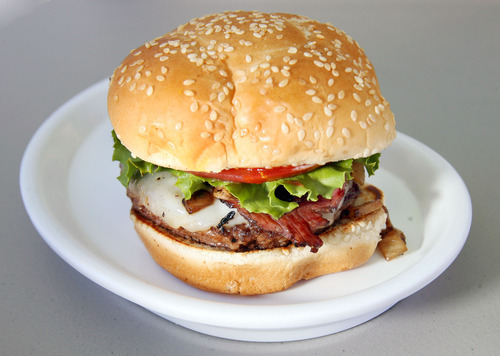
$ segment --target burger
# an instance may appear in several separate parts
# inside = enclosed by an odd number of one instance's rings
[[[395,121],[388,102],[382,96],[372,64],[356,41],[334,26],[292,14],[233,11],[200,17],[131,51],[112,74],[108,95],[108,112],[113,127],[114,149],[113,159],[120,162],[120,182],[126,187],[132,206],[130,215],[136,231],[154,260],[169,273],[195,287],[206,291],[248,295],[283,291],[299,281],[354,268],[367,261],[383,241],[397,241],[399,255],[406,248],[402,234],[395,234],[379,189],[365,183],[365,173],[371,175],[378,169],[380,152],[395,139]]]

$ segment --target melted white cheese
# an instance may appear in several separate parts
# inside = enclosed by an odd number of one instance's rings
[[[213,204],[193,214],[188,214],[182,203],[183,195],[182,191],[175,184],[177,178],[165,171],[149,174],[138,180],[130,183],[129,189],[151,213],[158,217],[171,227],[176,229],[180,227],[192,232],[208,230],[213,226],[217,226],[221,220],[231,211],[235,212],[234,218],[224,225],[227,227],[239,224],[246,223],[246,221],[235,209],[231,209],[216,198]]]

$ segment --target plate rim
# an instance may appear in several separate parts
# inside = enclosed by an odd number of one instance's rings
[[[61,122],[68,120],[63,114],[79,103],[85,103],[89,98],[106,90],[107,79],[103,79],[74,96],[53,112],[36,131],[27,146],[22,158],[20,170],[20,185],[23,202],[33,224],[47,244],[70,265],[92,281],[120,296],[155,312],[192,322],[223,327],[241,327],[241,319],[238,321],[222,317],[219,313],[221,305],[229,314],[247,309],[244,317],[247,329],[263,329],[258,310],[267,315],[271,314],[281,317],[273,322],[266,322],[267,329],[306,327],[348,318],[353,316],[351,312],[340,312],[341,305],[346,304],[358,303],[358,315],[377,309],[385,309],[423,288],[444,272],[457,257],[466,241],[469,233],[472,219],[472,206],[469,193],[463,180],[452,165],[430,147],[404,133],[398,132],[399,138],[419,147],[440,160],[443,165],[457,181],[466,200],[462,210],[463,217],[461,229],[461,238],[456,239],[456,245],[448,251],[448,258],[442,260],[442,264],[435,264],[432,274],[423,275],[418,273],[418,267],[429,259],[431,263],[436,263],[431,253],[426,254],[416,263],[404,271],[404,276],[414,278],[412,283],[407,283],[401,288],[401,273],[383,282],[377,289],[391,290],[398,284],[397,293],[393,291],[391,300],[380,296],[378,300],[371,300],[369,304],[363,304],[361,299],[366,299],[366,289],[354,293],[325,300],[282,305],[265,305],[229,304],[218,301],[202,299],[184,295],[153,285],[146,281],[131,275],[125,276],[153,292],[167,295],[173,303],[180,298],[184,306],[182,313],[177,312],[167,303],[160,303],[150,296],[138,298],[134,293],[127,292],[121,285],[110,285],[109,279],[101,280],[91,273],[88,267],[70,259],[63,246],[58,245],[54,236],[50,236],[53,232],[41,219],[34,210],[33,203],[40,204],[33,195],[33,187],[30,180],[36,165],[36,148],[47,144],[47,140]],[[193,307],[201,305],[207,312],[201,317]],[[311,311],[311,304],[318,308],[316,312]],[[331,302],[335,302],[337,306],[331,310]],[[114,266],[108,261],[101,261],[107,265]],[[211,312],[211,307],[216,307],[217,311]],[[219,317],[214,319],[215,314]]]

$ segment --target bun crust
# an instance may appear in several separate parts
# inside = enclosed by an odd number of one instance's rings
[[[311,253],[309,247],[293,247],[245,252],[231,252],[205,248],[181,241],[156,229],[132,212],[131,217],[137,232],[156,263],[179,279],[199,289],[213,292],[248,295],[265,294],[285,290],[301,280],[305,280],[332,273],[352,269],[366,262],[373,254],[380,239],[380,232],[384,228],[387,214],[381,208],[361,218],[345,223],[321,235],[324,243],[317,253]]]
[[[357,42],[338,28],[296,15],[237,11],[211,15],[196,19],[132,51],[114,72],[110,82],[108,105],[110,119],[121,142],[136,156],[161,166],[190,171],[219,171],[230,168],[255,167],[271,167],[306,164],[319,164],[351,158],[366,157],[387,147],[395,137],[395,123],[389,104],[382,95],[371,63]]]

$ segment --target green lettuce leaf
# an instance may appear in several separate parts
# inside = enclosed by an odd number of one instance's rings
[[[151,174],[160,170],[163,168],[136,157],[133,157],[131,153],[121,142],[117,137],[115,132],[113,129],[112,134],[114,142],[114,151],[111,160],[120,162],[120,175],[116,178],[127,188],[132,179],[136,179],[145,175],[146,174]]]
[[[113,130],[114,148],[113,160],[121,162],[121,173],[118,180],[127,188],[131,180],[162,170],[167,170],[177,178],[176,184],[182,191],[186,199],[190,199],[193,193],[202,189],[207,189],[208,185],[216,187],[223,186],[240,201],[241,206],[251,212],[262,213],[268,213],[277,219],[286,213],[295,209],[298,205],[292,198],[306,196],[309,201],[317,201],[320,196],[330,200],[336,188],[341,188],[346,180],[351,179],[352,166],[353,160],[350,159],[327,164],[316,169],[296,176],[258,184],[239,183],[199,177],[190,173],[158,166],[133,157],[128,149],[122,145]],[[380,154],[375,154],[369,157],[357,159],[355,161],[362,163],[370,176],[378,169]]]

